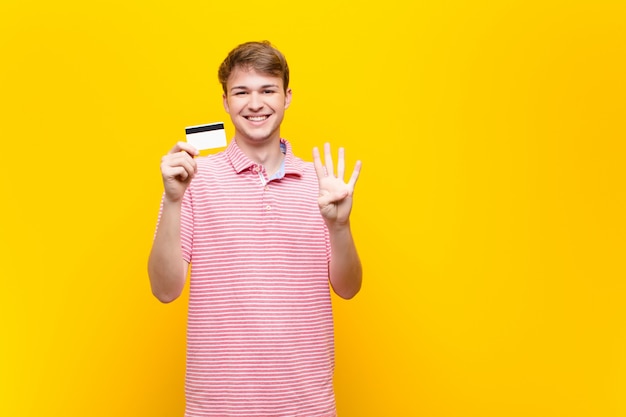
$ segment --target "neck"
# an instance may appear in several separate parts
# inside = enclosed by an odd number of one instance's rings
[[[266,171],[269,176],[273,175],[280,167],[284,156],[280,148],[280,138],[278,138],[267,142],[256,144],[251,144],[244,140],[237,140],[237,144],[244,154],[249,158],[256,163],[264,166]]]

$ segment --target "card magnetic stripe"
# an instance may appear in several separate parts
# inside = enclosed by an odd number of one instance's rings
[[[224,124],[222,123],[219,123],[215,124],[205,125],[193,127],[189,127],[185,129],[186,133],[187,134],[191,134],[204,132],[218,130],[224,129]]]

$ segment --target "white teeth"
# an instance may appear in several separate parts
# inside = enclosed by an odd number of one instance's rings
[[[268,116],[250,116],[246,118],[251,121],[262,121],[268,118],[266,117]]]

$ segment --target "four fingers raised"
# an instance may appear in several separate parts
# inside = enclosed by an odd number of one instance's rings
[[[331,147],[329,143],[324,143],[324,163],[322,163],[320,153],[317,147],[313,147],[313,160],[316,173],[320,180],[327,176],[334,176],[334,165],[331,151]],[[344,180],[345,170],[345,151],[343,147],[338,148],[337,174],[336,178]],[[352,193],[358,179],[361,169],[362,163],[359,159],[356,163],[350,178],[347,183],[350,193]]]

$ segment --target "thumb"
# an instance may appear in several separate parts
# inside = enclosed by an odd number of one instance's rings
[[[349,193],[347,190],[337,192],[333,193],[328,193],[321,195],[318,199],[318,204],[322,207],[338,202],[348,197]]]

